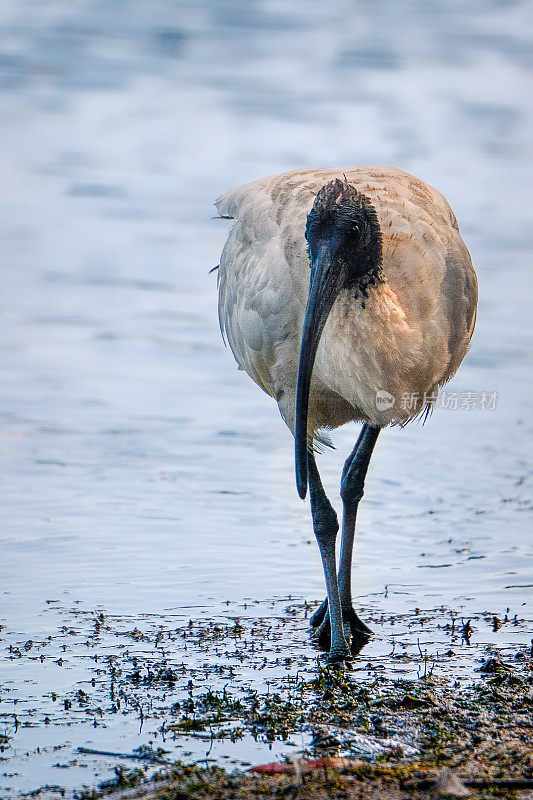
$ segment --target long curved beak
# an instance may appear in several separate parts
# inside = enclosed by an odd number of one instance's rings
[[[308,408],[311,379],[316,354],[322,332],[328,316],[341,287],[341,278],[340,269],[334,263],[332,243],[328,241],[320,246],[316,256],[311,265],[311,273],[309,293],[304,321],[299,363],[296,396],[295,421],[295,466],[297,490],[300,498],[305,499],[308,482],[308,465],[307,461],[308,441],[307,427],[308,423]]]

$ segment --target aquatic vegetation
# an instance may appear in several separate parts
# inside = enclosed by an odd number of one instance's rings
[[[327,666],[321,653],[311,649],[301,619],[312,610],[308,603],[288,598],[243,606],[227,604],[227,613],[216,618],[172,616],[117,617],[100,611],[55,607],[63,622],[52,635],[32,639],[32,647],[23,647],[28,639],[3,628],[7,660],[15,667],[37,665],[54,689],[31,699],[21,696],[22,685],[3,684],[2,698],[0,752],[7,766],[27,732],[63,731],[78,747],[58,741],[58,767],[74,769],[88,760],[116,771],[100,792],[126,787],[126,781],[143,782],[162,769],[179,773],[178,785],[194,781],[197,789],[180,788],[191,797],[219,788],[240,780],[212,766],[244,767],[274,759],[283,767],[283,755],[302,763],[324,759],[348,759],[349,774],[336,776],[340,786],[344,780],[406,780],[413,770],[433,770],[452,764],[474,764],[480,770],[498,765],[502,775],[530,773],[524,742],[531,733],[532,675],[527,623],[515,614],[499,615],[503,625],[495,627],[489,611],[469,617],[469,643],[462,634],[466,621],[448,608],[418,610],[386,620],[396,630],[392,641],[376,636],[345,671]],[[131,750],[124,749],[123,737],[117,733],[111,750],[99,744],[99,730],[128,732]],[[382,616],[369,608],[366,615],[377,627]],[[238,747],[241,758],[223,759]],[[92,788],[83,797],[96,797]],[[332,775],[337,768],[329,761]]]

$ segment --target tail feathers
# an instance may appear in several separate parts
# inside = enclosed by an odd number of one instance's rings
[[[321,453],[328,449],[335,449],[335,447],[325,430],[321,430],[320,432],[308,433],[308,437],[307,446],[308,450],[317,453]],[[284,413],[283,409],[280,405],[279,410],[282,418],[291,431],[294,433],[291,421],[288,418]]]
[[[324,432],[319,433],[315,433],[313,438],[311,440],[311,436],[308,443],[309,449],[312,449],[316,453],[320,453],[324,452],[326,448],[335,449],[335,448],[329,436]]]

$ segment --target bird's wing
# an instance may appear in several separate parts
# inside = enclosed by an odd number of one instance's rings
[[[281,363],[290,368],[283,360],[277,358],[278,348],[288,336],[297,335],[294,319],[303,303],[287,290],[291,278],[271,196],[265,189],[269,179],[263,179],[230,191],[217,200],[216,207],[220,214],[231,217],[235,220],[222,253],[219,274],[219,318],[221,330],[228,342],[237,362],[265,392],[277,399],[277,384],[282,385],[275,372]]]
[[[446,259],[446,270],[442,285],[443,311],[448,323],[448,350],[450,354],[450,360],[448,368],[440,381],[441,385],[450,380],[458,369],[468,349],[475,328],[478,294],[476,273],[471,265],[470,255],[462,239],[457,232],[450,242]]]

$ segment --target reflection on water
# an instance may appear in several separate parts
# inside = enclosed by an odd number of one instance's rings
[[[499,392],[495,411],[440,410],[427,425],[387,432],[378,444],[360,517],[354,584],[362,606],[374,617],[445,607],[466,618],[486,612],[526,616],[532,599],[528,556],[531,410],[529,301],[531,117],[528,83],[531,3],[450,4],[329,2],[262,2],[107,3],[92,0],[76,3],[3,2],[0,62],[2,267],[0,429],[4,494],[0,569],[4,697],[0,730],[11,737],[2,791],[15,793],[46,782],[74,786],[105,776],[101,765],[91,765],[85,778],[53,768],[52,760],[34,748],[68,742],[67,754],[80,745],[123,750],[150,740],[150,730],[106,716],[101,727],[45,725],[52,691],[67,693],[92,676],[80,654],[72,668],[52,673],[28,655],[17,662],[7,648],[56,637],[74,608],[142,619],[145,614],[220,617],[230,605],[288,595],[318,599],[323,592],[321,570],[307,512],[293,489],[292,444],[273,403],[242,375],[221,343],[216,321],[216,278],[207,271],[217,263],[227,223],[211,220],[213,198],[231,186],[266,173],[299,167],[389,162],[439,186],[455,209],[478,271],[481,294],[478,325],[471,352],[453,383],[454,391]],[[322,456],[321,470],[334,498],[344,455],[354,443],[354,427],[335,434],[336,451]],[[363,653],[391,670],[389,622],[385,622]],[[260,761],[260,745],[228,744],[216,756]],[[280,637],[311,660],[302,618]],[[498,646],[514,646],[525,632],[505,625],[497,633]],[[13,729],[14,694],[26,709],[19,717],[38,726]],[[176,642],[178,658],[188,670],[198,666]]]

